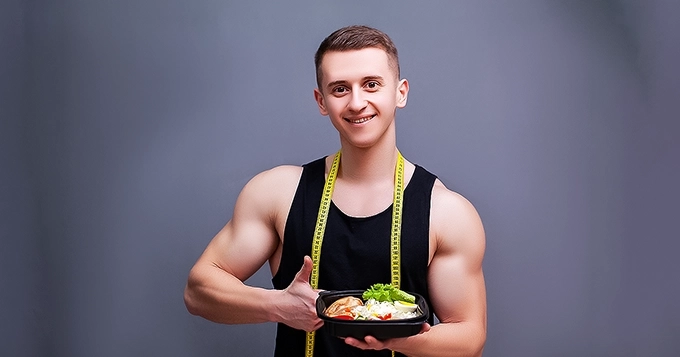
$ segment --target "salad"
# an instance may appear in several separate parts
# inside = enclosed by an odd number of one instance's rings
[[[409,319],[420,315],[414,296],[389,284],[374,284],[362,294],[362,299],[356,297],[350,296],[339,299],[334,302],[324,310],[324,314],[330,317],[348,320],[386,320]]]

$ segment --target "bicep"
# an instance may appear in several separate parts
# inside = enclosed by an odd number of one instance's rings
[[[275,252],[280,243],[276,220],[283,208],[280,203],[286,200],[285,195],[281,195],[281,186],[272,185],[272,181],[280,181],[281,172],[255,176],[244,188],[237,199],[232,218],[216,235],[209,244],[199,260],[199,263],[213,265],[231,274],[242,281],[253,275]]]
[[[464,256],[452,255],[454,256],[433,259],[428,276],[430,289],[430,295],[434,311],[440,321],[445,322],[460,322],[477,320],[481,321],[485,317],[486,299],[484,279],[481,267],[472,268]]]
[[[216,235],[209,244],[198,262],[215,266],[231,274],[243,282],[261,268],[277,247],[277,237],[267,225],[257,221],[248,221],[242,222],[232,219]]]
[[[484,278],[482,270],[482,263],[485,247],[485,236],[482,224],[474,207],[466,200],[460,196],[447,191],[433,202],[432,219],[432,225],[436,239],[436,250],[433,256],[428,272],[428,281],[431,299],[435,313],[442,322],[460,322],[467,321],[486,323],[486,296]]]

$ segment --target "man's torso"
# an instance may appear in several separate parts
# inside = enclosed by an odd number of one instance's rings
[[[332,203],[321,251],[319,274],[319,289],[328,290],[365,289],[373,283],[390,283],[390,237],[392,212],[390,204],[382,211],[367,217],[355,217],[346,214]],[[419,293],[429,301],[427,282],[427,272],[430,254],[429,212],[432,188],[436,178],[422,168],[414,169],[413,178],[405,185],[401,245],[402,249],[401,260],[402,264],[401,275],[403,289]],[[318,160],[305,166],[305,170],[302,174],[283,229],[282,246],[276,251],[279,256],[279,265],[272,280],[275,288],[283,289],[290,283],[302,264],[302,256],[311,254],[312,237],[324,184],[324,163]],[[304,333],[279,324],[277,335],[277,354],[284,355],[292,350],[299,352],[304,343]],[[323,328],[317,334],[318,348],[342,355],[381,355],[374,353],[365,353],[346,345],[340,340],[324,335]]]

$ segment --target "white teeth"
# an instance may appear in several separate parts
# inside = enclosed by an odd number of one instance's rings
[[[369,116],[371,117],[366,117],[353,120],[349,120],[350,122],[354,124],[358,124],[363,123],[373,118],[375,116]]]

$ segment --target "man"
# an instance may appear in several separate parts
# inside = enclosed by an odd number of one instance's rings
[[[389,37],[380,31],[364,26],[350,26],[336,31],[322,42],[315,57],[318,88],[313,91],[321,115],[328,116],[340,136],[340,152],[302,166],[281,166],[258,174],[244,187],[237,200],[232,218],[210,243],[191,271],[185,293],[185,302],[190,312],[216,322],[229,324],[277,322],[276,356],[301,356],[305,354],[306,341],[305,332],[315,331],[314,356],[390,356],[389,350],[409,356],[481,356],[486,336],[486,298],[482,264],[485,247],[485,238],[482,223],[474,207],[460,195],[449,190],[431,173],[407,161],[403,162],[403,202],[396,199],[395,180],[400,154],[396,146],[395,116],[397,108],[405,107],[409,90],[408,80],[400,78],[397,51]],[[423,295],[441,323],[434,325],[431,316],[418,335],[381,341],[369,336],[362,340],[347,338],[343,340],[328,335],[316,314],[315,303],[319,290],[367,289],[372,283],[389,283],[391,278],[391,227],[393,223],[393,208],[402,205],[399,277],[402,289]],[[325,185],[334,162],[338,165],[318,263],[318,290],[311,287],[309,281],[312,270],[312,241]],[[271,269],[275,290],[252,287],[242,283],[268,261]]]

